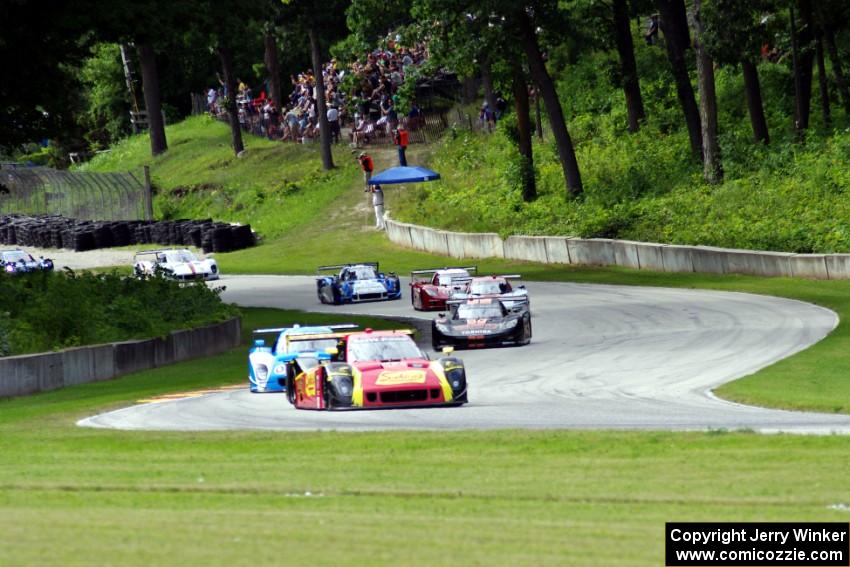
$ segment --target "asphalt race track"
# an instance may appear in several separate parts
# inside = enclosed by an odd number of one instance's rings
[[[765,432],[850,433],[850,416],[770,410],[725,402],[710,395],[712,387],[753,372],[819,341],[837,325],[837,316],[829,310],[801,302],[759,295],[674,289],[529,282],[534,336],[529,346],[458,352],[466,363],[471,403],[459,408],[400,409],[373,411],[315,412],[293,410],[282,394],[250,394],[247,389],[247,355],[245,375],[245,390],[221,392],[190,398],[137,405],[82,420],[79,425],[125,429],[178,430],[270,429],[283,430],[470,429],[479,428],[660,429],[670,430],[749,429]],[[223,278],[224,299],[241,305],[275,307],[339,313],[341,323],[351,313],[431,319],[434,314],[413,312],[406,287],[401,301],[327,307],[318,303],[313,277],[235,276]]]

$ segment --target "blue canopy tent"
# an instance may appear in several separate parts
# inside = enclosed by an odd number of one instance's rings
[[[387,169],[373,176],[369,181],[369,185],[385,185],[424,182],[436,180],[441,177],[438,173],[423,167],[417,166],[399,166]]]

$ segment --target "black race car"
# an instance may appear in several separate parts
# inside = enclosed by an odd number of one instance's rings
[[[465,348],[481,348],[508,344],[525,345],[531,341],[532,333],[531,318],[527,297],[522,299],[511,297],[511,308],[508,308],[499,298],[473,299],[447,302],[449,313],[441,313],[432,323],[432,345],[435,351],[439,351],[443,345]]]

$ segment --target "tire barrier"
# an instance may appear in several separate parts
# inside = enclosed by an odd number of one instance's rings
[[[459,259],[470,258],[497,258],[544,263],[584,266],[616,266],[634,269],[676,273],[742,274],[769,277],[796,277],[812,279],[850,280],[850,254],[802,254],[781,252],[741,250],[702,246],[673,245],[609,239],[589,239],[548,236],[511,236],[504,240],[494,233],[464,233],[445,231],[386,219],[387,235],[391,241],[401,246]]]
[[[232,225],[211,220],[137,221],[91,221],[68,218],[56,215],[32,216],[11,214],[0,216],[0,244],[30,246],[42,248],[64,248],[79,251],[144,244],[179,245],[202,248],[203,252],[231,252],[256,245],[256,237],[249,225]]]

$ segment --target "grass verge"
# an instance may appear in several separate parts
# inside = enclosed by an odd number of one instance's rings
[[[569,432],[539,431],[336,433],[233,432],[195,433],[129,432],[77,428],[77,418],[160,393],[245,381],[245,348],[210,359],[192,361],[101,383],[0,402],[0,565],[171,564],[200,565],[297,564],[419,565],[448,564],[657,565],[662,561],[664,521],[847,521],[847,512],[831,505],[850,503],[846,474],[850,439],[843,437],[762,436],[748,433]],[[245,309],[245,339],[251,328],[295,322],[322,323],[336,317],[263,309]],[[359,317],[362,323],[380,328],[382,321]]]

